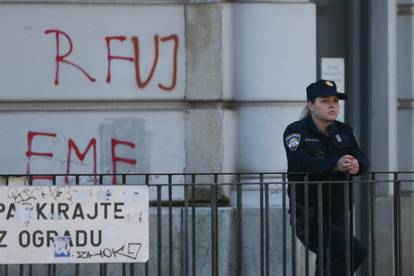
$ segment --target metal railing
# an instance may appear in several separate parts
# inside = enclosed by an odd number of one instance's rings
[[[284,173],[225,173],[173,174],[71,175],[0,175],[0,184],[11,185],[18,183],[28,185],[81,185],[85,184],[112,185],[114,178],[119,185],[148,185],[150,193],[150,258],[147,264],[108,264],[90,265],[84,264],[66,265],[0,265],[0,275],[93,275],[152,275],[177,275],[181,276],[212,275],[234,275],[238,276],[257,275],[263,276],[276,275],[312,275],[310,260],[310,225],[309,192],[316,184],[317,188],[318,256],[323,260],[323,254],[330,254],[330,247],[324,244],[324,225],[323,187],[327,185],[342,184],[344,189],[345,219],[346,270],[344,275],[348,276],[352,274],[354,228],[359,227],[366,233],[363,242],[367,252],[361,274],[366,276],[383,275],[376,272],[376,202],[377,188],[386,189],[393,202],[393,270],[395,276],[402,276],[401,237],[401,192],[403,183],[413,183],[413,172],[377,172],[367,174],[357,179],[349,179],[344,182],[309,182],[306,175],[303,182],[288,182],[288,175]],[[296,188],[291,189],[289,198],[287,191],[289,186],[304,185],[304,230],[303,249],[299,249],[297,211],[297,205],[292,203],[297,201]],[[355,221],[350,185],[363,187],[367,192],[360,203],[363,219]],[[324,269],[324,262],[318,261],[319,275],[329,275],[329,260]],[[328,270],[327,274],[323,274],[323,269]]]

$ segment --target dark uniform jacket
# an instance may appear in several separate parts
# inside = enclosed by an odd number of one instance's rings
[[[359,165],[359,174],[366,172],[369,165],[368,161],[364,154],[360,149],[355,139],[352,128],[346,124],[336,121],[327,127],[328,137],[318,129],[310,115],[305,118],[289,125],[284,132],[284,142],[288,163],[288,173],[297,172],[309,172],[308,181],[344,181],[348,179],[347,172],[342,172],[334,171],[337,161],[345,154],[351,155],[358,159]],[[323,185],[323,215],[324,219],[330,218],[334,219],[344,213],[344,187],[343,182]],[[296,195],[297,216],[303,216],[302,212],[304,205],[304,184],[297,184],[295,189]],[[317,185],[309,184],[309,205],[311,209],[310,216],[317,210]],[[297,181],[304,181],[304,174],[288,174],[289,183],[293,183]],[[289,185],[288,192],[291,199],[292,186],[294,185]]]

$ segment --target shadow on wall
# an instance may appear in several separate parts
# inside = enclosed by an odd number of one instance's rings
[[[100,134],[99,147],[100,151],[99,162],[101,166],[100,171],[104,173],[111,173],[115,171],[118,173],[136,173],[149,172],[151,171],[150,160],[151,159],[150,152],[153,134],[147,131],[145,127],[146,120],[134,118],[121,118],[117,119],[110,119],[110,122],[99,125],[99,136]],[[143,177],[137,177],[135,178],[129,178],[129,182],[136,184],[141,184],[145,183]],[[112,141],[113,147],[107,147],[107,141]],[[118,182],[123,181],[118,178]],[[116,143],[116,147],[114,147],[114,143]],[[115,158],[117,162],[113,162]],[[133,143],[129,141],[135,141]]]

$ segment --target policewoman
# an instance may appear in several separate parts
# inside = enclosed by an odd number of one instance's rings
[[[328,268],[331,276],[341,276],[346,274],[345,204],[344,185],[342,181],[346,181],[349,175],[357,175],[367,171],[369,163],[364,153],[360,150],[350,126],[336,120],[339,112],[339,100],[347,100],[347,95],[338,92],[335,82],[326,80],[320,80],[306,87],[307,104],[299,121],[294,122],[287,127],[284,133],[284,144],[287,156],[288,166],[288,178],[290,183],[305,181],[305,175],[297,172],[309,172],[308,181],[327,181],[323,185],[322,191],[323,243],[324,250],[323,267],[323,275],[328,275]],[[317,185],[311,184],[308,186],[309,218],[309,249],[317,254],[317,264],[321,261],[318,255],[318,208]],[[292,191],[294,185],[295,189],[296,225],[297,229],[296,234],[301,241],[305,243],[305,205],[304,184],[291,184],[288,189],[292,208]],[[357,239],[353,238],[353,253],[353,273],[359,266],[367,255],[364,247]],[[319,275],[318,268],[315,275]]]

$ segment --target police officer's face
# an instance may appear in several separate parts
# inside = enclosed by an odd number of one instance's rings
[[[335,96],[330,96],[328,97],[317,97],[313,103],[309,101],[309,108],[311,111],[314,118],[325,122],[331,122],[335,121],[338,115],[339,111],[339,107],[338,98]]]

